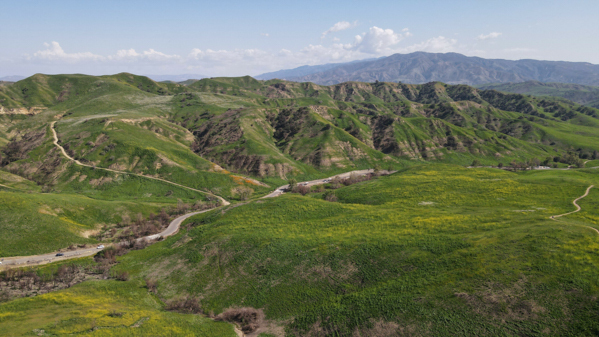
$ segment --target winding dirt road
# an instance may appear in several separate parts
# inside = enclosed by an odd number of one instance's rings
[[[594,185],[590,185],[587,189],[583,195],[577,198],[572,202],[573,204],[577,209],[574,211],[562,214],[550,216],[550,219],[557,221],[557,218],[575,213],[579,212],[582,208],[576,203],[580,200],[586,197],[587,197]],[[581,225],[585,227],[593,230],[599,234],[599,230],[595,228],[588,226]]]
[[[50,122],[50,126],[53,136],[53,144],[60,149],[60,150],[65,157],[70,160],[81,166],[97,169],[119,174],[126,174],[140,177],[144,178],[164,182],[176,186],[211,196],[219,199],[224,206],[231,204],[223,198],[214,194],[196,189],[176,183],[160,178],[153,177],[135,173],[110,169],[107,168],[95,167],[92,165],[82,163],[78,160],[72,158],[58,142],[58,137],[54,127],[56,122],[57,121]]]
[[[585,193],[581,196],[577,198],[572,202],[577,209],[574,211],[558,215],[556,215],[550,216],[550,219],[556,220],[557,218],[571,214],[578,212],[581,210],[581,207],[576,203],[580,200],[586,197],[589,193],[592,187],[593,189],[594,185],[592,185],[588,187]]]
[[[37,265],[93,255],[101,250],[94,248],[83,249],[61,252],[65,255],[58,257],[56,256],[57,252],[39,255],[16,257],[9,257],[2,259],[2,263],[0,266],[0,270],[12,267],[21,267],[33,265]],[[140,238],[136,241],[145,240],[154,240],[160,237],[166,238],[177,233],[183,221],[192,216],[220,208],[231,204],[222,198],[217,196],[221,202],[221,206],[210,209],[188,213],[180,216],[173,220],[165,230],[160,233]],[[360,175],[364,175],[375,172],[372,168],[368,170],[359,170],[348,172],[323,179],[297,183],[301,185],[311,186],[322,184],[337,177],[342,178],[348,178],[353,174]],[[285,192],[289,185],[284,185],[262,198],[270,198],[279,196]],[[55,141],[54,144],[58,146],[66,157],[80,165],[90,167],[89,165],[83,164],[72,158],[67,154],[61,146],[57,144],[57,137],[52,126]],[[109,169],[103,169],[111,172],[135,175],[150,179],[155,179],[153,178],[126,172],[117,171]],[[394,172],[381,171],[384,173],[392,173]],[[104,168],[95,168],[99,170]],[[197,191],[204,193],[208,193],[201,191]],[[189,188],[190,189],[196,191],[195,189]],[[156,179],[163,181],[162,179]]]
[[[63,256],[56,256],[57,252],[39,255],[7,257],[0,260],[0,269],[4,269],[12,267],[20,267],[43,264],[94,255],[102,249],[92,248],[85,248],[76,250],[60,252]],[[136,241],[145,240],[154,240],[160,237],[166,238],[177,233],[183,221],[195,215],[210,211],[231,204],[223,198],[210,193],[192,188],[159,178],[156,178],[128,172],[120,171],[104,168],[95,167],[95,169],[103,170],[119,174],[127,174],[164,182],[170,184],[218,198],[221,202],[221,206],[214,208],[185,214],[174,219],[165,230],[160,233],[140,238]],[[364,175],[375,172],[370,168],[369,170],[358,170],[337,175],[328,178],[298,183],[299,184],[309,186],[323,184],[337,177],[342,178],[348,178],[353,174],[360,175]],[[65,150],[58,142],[57,134],[54,128],[56,121],[52,121],[50,125],[53,136],[53,143],[62,153],[66,158],[81,166],[93,168],[93,165],[84,164],[68,155]],[[289,186],[285,184],[263,198],[276,197],[284,193]]]
[[[54,262],[93,255],[102,249],[94,248],[85,248],[70,251],[56,252],[45,254],[29,256],[24,256],[8,257],[0,259],[0,269],[18,266],[19,267],[44,264]],[[173,220],[165,230],[160,233],[144,237],[137,239],[138,241],[143,240],[154,240],[160,237],[167,237],[177,233],[180,225],[184,220],[194,215],[202,213],[213,209],[189,213],[181,216]],[[94,167],[97,169],[120,174],[127,174],[163,182],[207,195],[220,199],[221,207],[231,204],[226,200],[219,196],[159,178],[151,177],[133,173],[104,168]],[[58,142],[57,134],[54,128],[56,121],[52,121],[50,125],[52,131],[54,144],[62,153],[66,158],[81,166],[93,168],[93,165],[84,164],[68,155],[65,150]],[[55,256],[59,253],[64,254],[61,256]]]

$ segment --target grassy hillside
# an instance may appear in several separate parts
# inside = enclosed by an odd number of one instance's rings
[[[319,178],[355,169],[378,168],[395,170],[430,161],[469,165],[475,161],[483,165],[508,165],[519,162],[545,162],[555,165],[574,165],[599,158],[599,120],[597,110],[566,101],[477,89],[463,85],[447,85],[437,82],[420,85],[351,82],[330,86],[272,80],[258,81],[250,77],[202,79],[186,86],[170,83],[157,83],[145,77],[123,73],[111,76],[63,75],[39,75],[0,88],[0,163],[3,173],[1,187],[8,192],[25,191],[83,195],[97,200],[165,203],[207,201],[205,194],[139,176],[155,177],[234,200],[241,198],[232,192],[243,184],[261,196],[271,188],[239,175],[252,176],[273,186],[283,185],[290,178],[301,180]],[[98,169],[79,166],[65,158],[53,142],[50,125],[53,121],[60,143],[71,157]],[[125,174],[106,171],[102,169],[117,170]],[[8,172],[13,181],[4,180]]]
[[[7,97],[1,102],[9,116],[16,116],[12,109],[35,115],[11,123],[0,136],[5,142],[23,137],[25,132],[39,130],[52,120],[60,119],[57,125],[60,141],[78,158],[101,167],[118,167],[135,172],[155,175],[227,196],[236,183],[231,176],[208,173],[223,168],[236,173],[255,176],[275,184],[294,176],[300,179],[322,176],[352,169],[371,167],[400,168],[410,164],[406,160],[431,160],[468,165],[476,159],[487,165],[564,156],[568,151],[583,159],[593,159],[599,149],[599,110],[579,105],[568,101],[481,90],[463,85],[448,85],[438,82],[416,85],[377,82],[373,83],[350,82],[329,86],[273,80],[258,81],[250,77],[204,79],[185,86],[170,83],[157,83],[147,78],[128,74],[110,76],[60,75],[53,76],[37,75],[0,90]],[[185,179],[191,175],[200,179]]]
[[[44,194],[16,192],[0,187],[0,197],[3,201],[0,205],[0,257],[13,256],[23,256],[50,252],[67,247],[72,244],[94,243],[98,241],[86,237],[96,232],[102,225],[115,224],[121,221],[124,215],[133,218],[139,213],[146,215],[151,212],[158,213],[162,204],[137,202],[109,201],[96,200],[72,194]]]
[[[150,278],[158,281],[160,297],[173,298],[181,294],[191,294],[200,298],[205,311],[220,312],[226,308],[243,305],[264,309],[268,318],[280,322],[290,335],[348,335],[359,332],[364,335],[380,334],[431,335],[524,335],[539,334],[562,335],[588,335],[599,331],[594,315],[599,313],[594,299],[599,295],[598,272],[599,261],[592,252],[597,249],[597,234],[585,226],[599,227],[596,189],[582,202],[583,212],[555,221],[548,219],[550,215],[564,213],[573,209],[571,201],[582,194],[590,184],[599,185],[597,171],[541,171],[518,174],[489,169],[466,169],[442,164],[410,168],[393,175],[335,190],[340,202],[332,203],[314,197],[289,195],[205,214],[190,219],[191,229],[147,249],[123,256],[117,270],[128,271],[137,279]]]
[[[195,139],[189,131],[168,121],[168,117],[173,107],[171,101],[176,93],[183,90],[181,85],[160,84],[143,77],[125,74],[97,77],[81,75],[36,76],[15,84],[10,90],[21,88],[34,88],[30,94],[17,97],[11,102],[21,104],[23,110],[29,105],[38,104],[46,110],[36,110],[34,115],[11,124],[7,130],[12,136],[3,153],[3,165],[10,170],[51,188],[73,176],[64,177],[67,164],[52,143],[48,124],[59,119],[56,127],[60,142],[72,156],[86,163],[102,167],[158,177],[191,187],[229,196],[233,187],[245,182],[221,171],[218,166],[194,154],[189,148]],[[62,99],[52,101],[50,93],[55,94],[59,87],[68,86],[70,91]],[[47,167],[41,171],[33,168]],[[8,104],[4,110],[10,112]],[[263,187],[254,186],[258,191]]]
[[[559,97],[590,107],[599,108],[599,87],[565,83],[546,83],[534,81],[526,81],[528,82],[516,83],[486,84],[478,87],[482,89],[490,89],[499,91],[537,96],[544,96]]]
[[[0,334],[31,334],[41,328],[48,334],[148,335],[159,334],[220,336],[233,333],[230,327],[195,316],[164,312],[165,304],[188,296],[199,300],[203,314],[219,314],[233,308],[250,307],[265,311],[264,333],[298,336],[473,335],[593,335],[599,333],[597,236],[589,226],[599,229],[599,189],[580,201],[583,211],[553,221],[548,216],[573,211],[572,202],[592,184],[599,186],[599,150],[599,110],[562,99],[537,97],[435,82],[420,85],[350,82],[329,86],[273,80],[260,82],[250,77],[205,79],[188,84],[160,83],[130,73],[110,76],[38,75],[0,88],[0,252],[2,256],[44,253],[78,243],[96,242],[87,236],[101,226],[119,223],[131,230],[123,219],[157,212],[162,208],[210,202],[210,192],[229,199],[234,205],[190,218],[174,237],[119,257],[110,274],[130,273],[129,281],[89,281],[70,289],[0,305]],[[335,189],[337,182],[305,196],[285,194],[279,198],[242,200],[235,187],[251,187],[255,198],[273,189],[261,184],[282,185],[289,179],[311,179],[362,168],[393,169],[395,174]],[[589,169],[510,172],[493,169],[465,169],[475,161],[482,165],[539,165],[586,165]],[[59,143],[71,157],[91,167],[80,166],[67,159],[53,142],[51,125],[55,125]],[[157,295],[148,294],[144,281],[157,282]],[[181,184],[177,186],[150,177]]]
[[[266,176],[268,172],[261,168],[265,162],[272,161],[282,165],[286,164],[278,152],[288,154],[293,159],[324,170],[347,166],[347,162],[355,162],[351,155],[331,156],[343,160],[320,160],[322,153],[341,153],[345,147],[354,153],[364,150],[353,143],[345,146],[343,141],[335,136],[333,146],[327,149],[326,143],[329,138],[320,136],[329,126],[340,128],[360,143],[391,157],[422,160],[436,160],[465,164],[477,159],[488,164],[526,160],[534,157],[543,158],[575,149],[581,157],[589,157],[596,150],[599,139],[593,134],[599,125],[598,110],[585,107],[566,101],[536,98],[522,95],[506,94],[491,90],[479,90],[463,85],[451,86],[436,82],[420,85],[350,82],[332,86],[321,86],[310,83],[296,83],[277,80],[261,82],[246,78],[213,78],[195,82],[191,87],[203,93],[189,93],[180,101],[186,104],[176,109],[175,120],[192,131],[198,139],[193,150],[231,169]],[[269,145],[269,151],[253,151],[255,134],[263,134],[257,143]],[[368,162],[380,161],[382,157],[366,153]],[[300,163],[290,163],[293,169],[303,171]],[[290,142],[289,135],[301,138],[301,142]],[[241,156],[246,160],[230,160]],[[219,102],[217,108],[210,102]]]
[[[164,311],[161,302],[140,285],[115,281],[90,281],[65,290],[29,298],[19,299],[8,303],[0,304],[0,336],[48,335],[68,335],[75,334],[89,336],[200,336],[206,337],[236,336],[232,325],[222,322],[214,322],[210,319],[191,314],[183,314]]]

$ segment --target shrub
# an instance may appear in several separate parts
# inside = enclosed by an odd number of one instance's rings
[[[108,316],[113,317],[122,317],[124,313],[122,312],[117,312],[117,311],[113,309],[108,315]]]
[[[335,202],[339,200],[333,191],[328,191],[323,195],[324,200],[331,202]]]
[[[309,193],[310,193],[311,189],[309,186],[306,186],[302,185],[297,187],[294,192],[300,193],[301,195],[305,195]]]
[[[315,185],[317,186],[313,186],[311,190],[313,192],[320,193],[324,192],[325,188],[324,189],[324,185]]]
[[[117,274],[116,279],[120,281],[127,281],[129,278],[129,273],[125,271],[124,271]]]
[[[255,331],[259,328],[262,323],[264,319],[264,315],[262,311],[252,308],[236,308],[232,309],[229,309],[219,315],[215,319],[215,321],[224,321],[239,324],[243,333],[249,334]]]
[[[157,291],[157,280],[147,279],[145,280],[146,284],[146,288],[147,288],[149,292],[156,293]]]
[[[186,313],[201,313],[202,311],[201,306],[197,298],[189,297],[184,297],[186,298],[181,298],[174,300],[167,304],[166,309],[170,311],[174,311]]]

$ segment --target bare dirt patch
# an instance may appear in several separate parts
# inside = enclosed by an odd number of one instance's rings
[[[173,166],[182,167],[181,165],[171,160],[164,155],[160,153],[158,153],[157,156],[159,157],[163,164],[167,165],[168,166]]]
[[[95,186],[100,186],[107,183],[111,183],[113,180],[113,178],[111,177],[102,177],[98,179],[91,179],[89,182],[90,185]]]
[[[464,292],[456,293],[455,296],[463,299],[473,310],[476,314],[488,316],[503,322],[508,321],[520,321],[533,319],[537,319],[539,314],[545,312],[545,308],[541,306],[533,299],[526,299],[525,289],[526,279],[522,278],[511,286],[506,286],[496,283],[489,283],[481,289],[473,294],[469,294]]]
[[[56,212],[53,210],[47,205],[43,205],[38,209],[38,213],[45,214],[53,216],[58,216],[57,212]]]
[[[91,237],[89,236],[94,236],[100,233],[102,231],[99,229],[92,229],[90,230],[86,230],[81,232],[81,236],[87,238]]]
[[[355,330],[352,337],[363,337],[370,336],[385,337],[398,336],[400,328],[399,324],[392,322],[386,322],[382,320],[371,320],[372,328],[366,328],[360,329]],[[412,329],[407,329],[413,333]]]
[[[276,336],[284,336],[285,334],[283,326],[276,324],[275,322],[266,320],[263,310],[249,307],[243,307],[241,308],[229,308],[214,318],[215,321],[224,321],[232,323],[238,326],[247,337],[253,337],[258,336],[263,333],[272,334]]]

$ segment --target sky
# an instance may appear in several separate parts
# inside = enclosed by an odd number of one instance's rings
[[[114,0],[59,1],[0,0],[0,77],[12,75],[29,76],[36,73],[80,73],[99,75],[127,72],[143,75],[163,75],[196,74],[207,76],[228,76],[257,75],[262,73],[301,66],[344,62],[418,51],[441,53],[453,52],[486,58],[554,60],[599,63],[599,25],[596,19],[599,8],[598,0],[543,1],[529,0],[493,0],[343,1],[260,1],[192,1]]]

